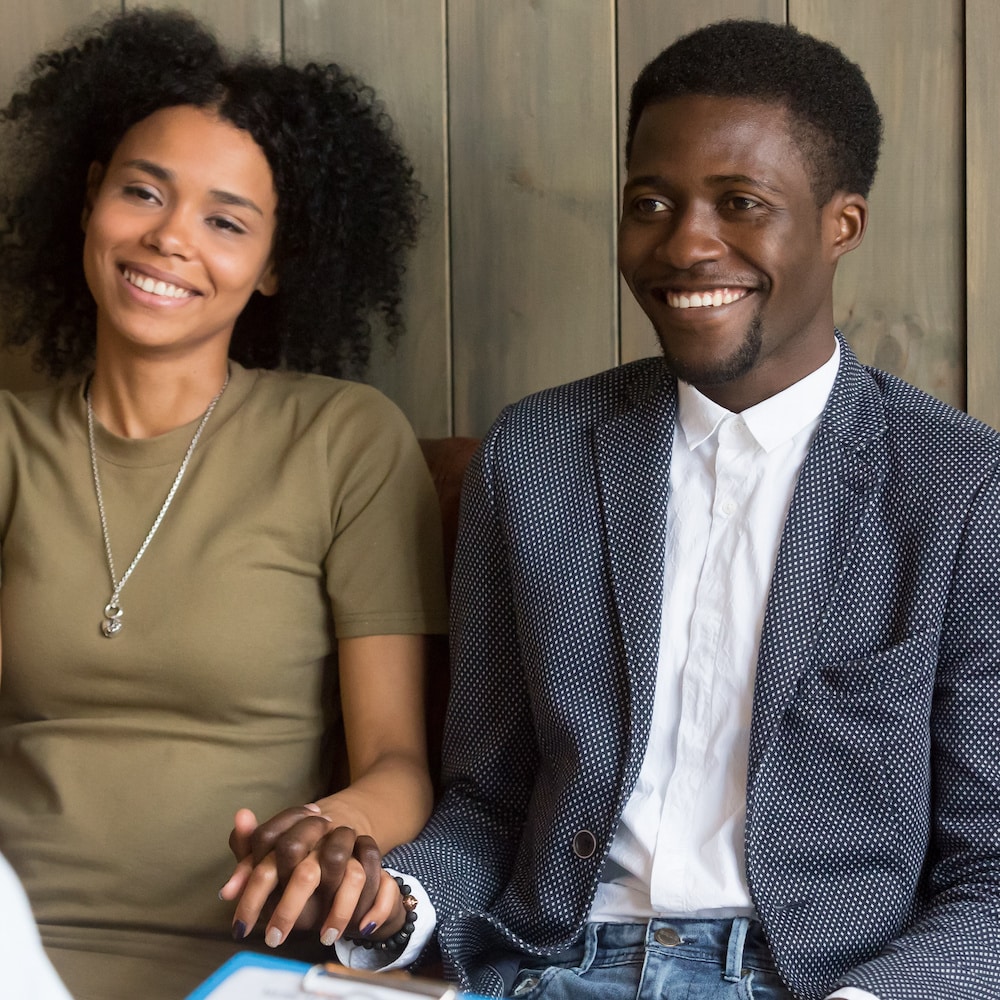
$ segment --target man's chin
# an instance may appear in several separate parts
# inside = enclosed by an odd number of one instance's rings
[[[730,383],[748,374],[756,364],[762,347],[762,331],[759,317],[754,319],[743,340],[731,354],[722,358],[690,359],[673,355],[661,337],[661,346],[666,367],[677,378],[697,388],[703,386],[718,386]]]

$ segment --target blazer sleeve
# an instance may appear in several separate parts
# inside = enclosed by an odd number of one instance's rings
[[[443,751],[443,798],[418,839],[391,852],[386,863],[419,878],[436,908],[439,929],[455,914],[483,913],[508,883],[529,804],[537,758],[536,744],[522,668],[515,594],[505,540],[505,525],[494,474],[496,444],[504,422],[503,413],[470,463],[464,483],[452,590],[451,623],[451,688]]]
[[[1000,476],[995,466],[971,505],[952,572],[947,607],[943,622],[930,723],[932,760],[931,832],[925,872],[929,902],[904,933],[889,943],[879,956],[845,974],[837,986],[853,985],[876,994],[882,1000],[994,1000],[1000,996]]]

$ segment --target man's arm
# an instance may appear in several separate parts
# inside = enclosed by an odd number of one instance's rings
[[[497,506],[496,443],[504,425],[502,415],[470,464],[465,483],[452,588],[451,689],[443,759],[444,797],[416,842],[393,851],[386,861],[394,868],[418,878],[433,901],[440,921],[459,911],[485,908],[503,889],[516,854],[534,778],[537,750],[521,662],[516,605],[516,582],[512,579],[502,515]]]
[[[993,1000],[1000,995],[1000,474],[994,469],[972,505],[954,567],[948,605],[939,646],[939,661],[930,723],[932,744],[932,835],[926,868],[931,902],[917,920],[876,958],[848,972],[839,984],[868,990],[883,1000]]]

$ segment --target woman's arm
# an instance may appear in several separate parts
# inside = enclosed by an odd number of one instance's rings
[[[341,791],[312,803],[287,809],[259,827],[250,810],[240,810],[230,842],[240,863],[220,894],[224,899],[240,898],[234,915],[234,936],[239,938],[252,928],[273,892],[282,890],[267,925],[266,943],[275,947],[294,926],[319,926],[325,944],[338,938],[356,915],[363,929],[370,923],[381,924],[397,907],[399,892],[391,878],[381,875],[380,852],[414,837],[427,819],[433,798],[426,760],[424,702],[425,636],[388,635],[342,639],[338,645],[341,700],[352,784]]]

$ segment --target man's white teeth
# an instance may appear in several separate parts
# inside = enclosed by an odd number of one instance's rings
[[[148,293],[177,299],[189,297],[194,294],[190,290],[178,287],[166,282],[132,272],[124,268],[123,273],[126,280],[136,287]]]
[[[736,301],[748,295],[748,290],[743,288],[737,289],[721,288],[702,292],[694,292],[686,294],[670,291],[666,291],[666,301],[669,306],[683,309],[701,307],[715,307]]]

